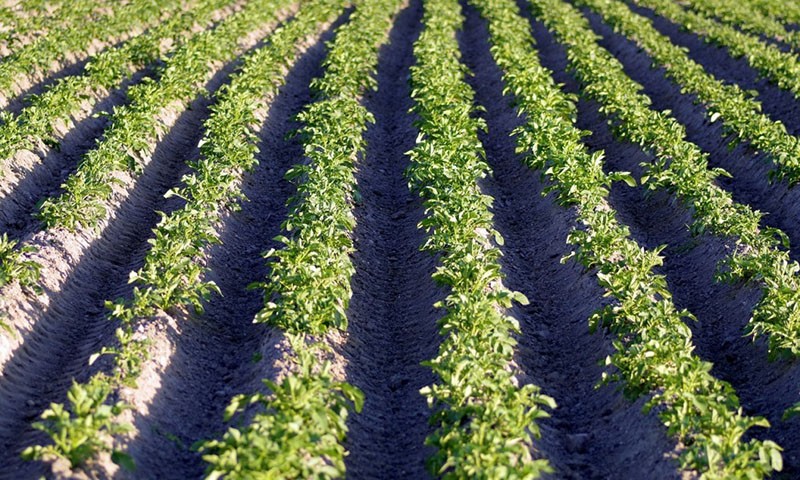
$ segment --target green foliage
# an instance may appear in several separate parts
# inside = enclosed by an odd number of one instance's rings
[[[103,404],[111,392],[120,385],[134,386],[147,355],[146,342],[136,338],[132,329],[137,319],[153,315],[156,309],[167,309],[174,306],[190,305],[200,310],[202,300],[218,289],[213,283],[201,280],[205,270],[198,260],[207,246],[219,241],[212,225],[221,208],[243,197],[235,187],[241,171],[251,169],[255,164],[255,106],[264,105],[264,98],[274,93],[283,82],[286,69],[295,59],[298,41],[321,28],[320,23],[331,20],[343,7],[336,0],[311,4],[271,37],[270,43],[245,57],[243,65],[230,84],[218,93],[219,101],[207,123],[207,133],[201,147],[202,158],[192,165],[195,172],[183,178],[185,187],[171,193],[187,199],[185,206],[169,215],[163,214],[142,269],[131,274],[131,283],[138,283],[131,301],[106,302],[111,316],[123,323],[117,331],[118,346],[104,348],[89,359],[92,364],[100,355],[112,355],[114,359],[114,374],[93,376],[89,386],[79,385],[73,388],[92,389],[98,405]],[[76,406],[70,397],[70,409],[73,413],[69,420],[52,423],[47,429],[57,446],[36,446],[34,451],[48,453],[54,448],[66,456],[65,447],[58,445],[58,439],[77,437],[84,434],[91,436],[93,446],[111,438],[103,432],[110,429],[105,423],[99,423],[94,411]],[[132,461],[119,451],[114,456],[132,465]],[[85,459],[97,454],[102,449],[93,447]],[[109,426],[119,409],[112,407]],[[62,405],[55,405],[51,410],[66,411]],[[89,434],[93,426],[98,430]]]
[[[650,98],[641,93],[642,87],[626,75],[621,64],[610,53],[599,46],[587,20],[573,8],[551,0],[532,0],[535,11],[567,46],[570,64],[583,84],[583,92],[601,105],[601,111],[611,118],[615,133],[619,138],[639,145],[655,157],[652,162],[643,164],[645,171],[642,181],[651,189],[664,188],[676,194],[691,211],[693,217],[692,232],[697,235],[706,232],[734,241],[735,247],[722,266],[718,278],[731,281],[754,281],[762,287],[763,297],[755,308],[747,330],[751,335],[767,335],[771,357],[800,354],[800,266],[788,257],[786,236],[773,229],[761,229],[760,222],[762,214],[734,201],[731,194],[716,184],[716,176],[728,174],[721,169],[709,169],[707,155],[696,145],[687,141],[684,128],[667,112],[658,112],[650,108]],[[623,4],[614,0],[581,0],[614,21],[654,31],[645,20],[636,16]],[[651,41],[672,52],[666,37],[660,36]]]
[[[708,38],[713,41],[718,38],[723,39],[733,39],[736,45],[743,45],[754,46],[758,44],[753,39],[742,37],[728,29],[706,21],[710,18],[715,18],[730,25],[738,27],[742,30],[757,35],[761,35],[788,43],[796,51],[800,50],[800,33],[788,29],[779,21],[760,12],[747,2],[742,2],[735,0],[712,0],[690,1],[682,0],[678,2],[685,7],[690,8],[706,17],[701,19],[699,32],[705,32],[705,24],[711,27]],[[698,24],[692,23],[693,27]]]
[[[791,53],[782,52],[780,48],[757,37],[740,31],[733,27],[718,22],[693,11],[684,9],[679,5],[669,0],[633,0],[638,5],[652,9],[657,13],[716,44],[727,48],[731,55],[735,57],[745,57],[750,65],[777,84],[780,88],[792,92],[795,97],[800,97],[800,59]],[[791,40],[796,41],[798,32],[792,32]]]
[[[724,132],[770,155],[777,168],[771,172],[772,178],[795,184],[800,181],[800,139],[789,134],[783,124],[762,113],[760,104],[736,85],[723,83],[704,71],[703,67],[691,59],[684,48],[675,45],[653,27],[650,20],[632,12],[627,5],[617,0],[579,0],[579,4],[588,6],[598,12],[616,29],[633,40],[647,52],[659,66],[664,67],[668,75],[682,87],[682,91],[695,94],[705,107],[710,122],[722,119]],[[669,0],[635,0],[640,5],[649,7],[698,33],[708,35],[710,39],[725,46],[736,56],[746,56],[753,66],[776,82],[782,88],[792,91],[796,96],[800,95],[800,60],[793,55],[784,53],[774,46],[686,10]],[[683,128],[679,132],[682,139]]]
[[[54,441],[53,445],[28,447],[21,456],[28,460],[39,460],[54,456],[68,460],[72,468],[83,467],[88,460],[96,457],[100,452],[110,452],[114,461],[124,466],[130,466],[130,459],[120,452],[115,451],[109,446],[112,436],[128,431],[131,427],[115,423],[113,419],[128,407],[120,402],[110,405],[106,403],[110,392],[109,386],[103,376],[97,376],[85,385],[74,383],[68,392],[67,397],[70,405],[68,409],[59,404],[53,404],[41,415],[42,421],[34,423],[34,427],[47,433]]]
[[[23,258],[24,255],[36,252],[34,247],[27,245],[18,246],[18,241],[8,238],[8,234],[4,233],[0,236],[0,287],[16,280],[20,285],[38,289],[38,282],[40,275],[40,265],[36,262],[32,260],[27,260]]]
[[[788,409],[784,412],[783,419],[785,421],[789,420],[798,416],[800,416],[800,403],[798,403]]]
[[[111,118],[111,123],[96,147],[85,155],[75,173],[69,177],[64,185],[64,193],[43,203],[39,215],[48,227],[59,226],[74,230],[80,226],[95,227],[99,221],[107,216],[108,202],[111,196],[115,171],[128,172],[135,176],[139,175],[153,151],[156,142],[165,132],[166,126],[159,118],[159,114],[178,105],[186,105],[205,91],[205,84],[215,72],[208,66],[213,63],[231,61],[242,49],[243,39],[254,30],[276,21],[282,9],[286,9],[291,4],[286,0],[252,0],[242,9],[221,21],[214,29],[203,31],[193,36],[174,52],[161,71],[157,81],[150,80],[144,81],[129,89],[128,93],[131,103],[116,108]]]
[[[8,160],[19,149],[33,149],[38,142],[51,143],[56,142],[55,125],[58,120],[69,121],[69,117],[88,105],[92,105],[108,90],[112,89],[141,68],[167,53],[168,46],[175,42],[180,42],[189,35],[193,24],[207,24],[214,11],[228,4],[233,0],[205,0],[186,12],[182,12],[117,47],[103,50],[88,61],[83,74],[61,78],[44,92],[27,98],[28,106],[15,118],[10,116],[0,123],[0,159]],[[179,7],[179,1],[171,4],[160,4],[160,11],[176,11]]]
[[[39,292],[41,288],[39,284],[41,266],[34,260],[25,259],[24,256],[36,252],[35,248],[28,245],[19,246],[18,240],[9,239],[7,234],[3,233],[0,237],[0,287],[4,286],[12,282],[17,281],[21,286],[31,288],[34,292]],[[0,313],[0,329],[4,330],[11,335],[15,334],[14,328],[4,321],[4,317]]]
[[[307,345],[303,339],[307,335],[321,335],[333,328],[346,329],[346,311],[353,267],[348,254],[352,251],[353,199],[356,194],[353,172],[357,158],[364,153],[363,133],[372,117],[360,103],[362,93],[374,85],[373,75],[378,61],[378,50],[385,41],[394,16],[403,3],[396,0],[356,2],[350,21],[338,29],[325,64],[326,74],[313,85],[320,99],[306,108],[299,117],[304,125],[300,132],[308,162],[294,167],[286,176],[299,184],[297,193],[290,201],[290,210],[283,227],[287,233],[279,238],[285,247],[266,253],[267,257],[274,260],[270,277],[259,286],[265,291],[265,308],[256,316],[256,321],[265,321],[286,330],[296,356],[294,373],[277,383],[265,381],[272,395],[237,396],[227,410],[227,417],[253,403],[260,403],[266,409],[241,429],[230,429],[221,440],[205,442],[201,447],[210,466],[207,471],[209,478],[329,478],[344,476],[346,421],[349,410],[360,411],[364,396],[356,387],[334,380],[327,362],[319,366],[320,344]]]
[[[449,289],[450,295],[436,306],[446,311],[439,323],[441,334],[445,336],[437,357],[425,363],[439,377],[439,383],[421,389],[434,411],[430,421],[437,428],[425,441],[438,449],[428,462],[430,473],[445,478],[483,478],[488,479],[535,478],[552,470],[546,460],[532,458],[532,439],[540,437],[537,420],[549,416],[544,408],[555,408],[555,402],[533,385],[518,386],[511,367],[516,343],[512,335],[520,331],[516,319],[503,313],[514,302],[527,303],[524,295],[503,288],[499,259],[502,252],[491,242],[502,243],[501,235],[493,229],[490,208],[492,199],[481,192],[478,182],[490,173],[477,133],[486,126],[473,115],[473,92],[463,79],[466,69],[459,61],[459,50],[455,35],[463,20],[456,0],[432,0],[424,4],[424,29],[413,48],[417,62],[411,69],[412,95],[420,133],[417,147],[410,152],[412,164],[407,173],[411,187],[425,199],[426,215],[419,225],[430,233],[422,248],[441,257],[434,279]]]
[[[308,162],[294,166],[286,176],[297,184],[297,192],[289,202],[290,210],[283,226],[286,233],[276,239],[285,245],[280,249],[267,252],[266,257],[272,262],[270,277],[262,284],[265,294],[265,306],[255,320],[270,323],[288,332],[322,334],[331,328],[347,329],[346,310],[351,297],[350,278],[354,271],[350,256],[353,250],[351,234],[355,221],[352,213],[353,199],[357,194],[354,173],[355,163],[366,147],[362,134],[373,117],[360,103],[360,96],[365,90],[375,87],[374,73],[377,66],[379,46],[384,42],[394,14],[401,5],[395,0],[357,2],[350,22],[337,30],[336,39],[325,62],[326,74],[312,84],[320,99],[309,106],[297,117],[303,124],[300,134]]]
[[[648,252],[631,239],[629,230],[619,222],[608,201],[609,187],[613,181],[634,182],[626,172],[604,173],[602,152],[590,154],[581,139],[585,133],[575,128],[575,98],[562,92],[552,79],[551,72],[541,66],[532,44],[530,27],[512,0],[471,0],[488,21],[492,54],[503,72],[507,93],[513,94],[518,111],[525,121],[515,132],[518,148],[531,168],[541,170],[553,185],[547,192],[554,192],[562,205],[575,207],[580,226],[569,233],[568,242],[576,248],[573,256],[585,266],[596,270],[598,282],[615,301],[590,319],[592,329],[604,327],[616,334],[615,351],[606,361],[615,368],[613,375],[604,374],[605,382],[619,380],[628,397],[650,396],[646,409],[654,408],[670,432],[681,440],[685,448],[680,459],[684,466],[701,472],[706,478],[761,477],[780,467],[780,448],[772,442],[742,441],[743,433],[753,426],[766,426],[766,420],[743,416],[733,389],[710,374],[711,365],[694,355],[690,331],[683,320],[692,318],[688,312],[675,309],[665,278],[653,273],[653,268],[661,265],[660,249]],[[582,70],[587,89],[605,75],[616,81],[619,71],[606,65],[595,70],[589,59],[603,56],[578,12],[562,2],[545,0],[534,3],[534,12],[567,44],[570,63],[587,62]],[[622,94],[607,84],[593,86],[608,92],[609,96]]]
[[[206,473],[209,480],[224,477],[229,479],[340,478],[345,473],[344,457],[346,453],[342,444],[348,430],[346,422],[350,410],[361,412],[364,400],[363,392],[348,384],[335,381],[330,371],[331,365],[326,361],[320,362],[317,357],[323,353],[319,349],[304,344],[302,337],[288,336],[297,355],[292,358],[294,370],[278,383],[264,380],[271,393],[267,394],[240,395],[234,398],[226,410],[226,420],[257,403],[262,409],[244,429],[230,428],[221,440],[205,441],[199,447],[204,460],[210,464]]]
[[[58,457],[68,460],[73,469],[86,467],[87,462],[95,458],[102,452],[109,452],[113,461],[130,470],[135,468],[132,458],[123,452],[112,448],[114,436],[131,431],[132,426],[117,422],[116,417],[130,406],[122,402],[108,403],[112,393],[120,384],[135,387],[135,382],[141,371],[142,364],[147,355],[146,340],[137,339],[130,325],[126,324],[115,332],[119,344],[114,347],[106,347],[90,358],[89,363],[94,363],[100,355],[113,355],[115,361],[114,374],[97,373],[85,385],[74,382],[67,395],[67,404],[53,403],[42,414],[39,421],[32,426],[47,433],[53,443],[48,445],[37,445],[27,448],[21,456],[27,460],[39,460]]]
[[[185,186],[168,193],[186,199],[184,207],[161,217],[142,269],[131,274],[131,282],[138,284],[128,310],[119,310],[134,316],[150,316],[155,309],[166,310],[174,306],[192,306],[198,311],[202,309],[202,302],[219,290],[213,282],[203,280],[205,249],[221,241],[214,227],[223,208],[234,208],[238,200],[245,200],[238,185],[242,174],[256,166],[257,140],[254,131],[257,127],[256,108],[266,108],[266,99],[273,95],[284,81],[286,70],[297,57],[299,40],[320,31],[322,23],[332,20],[342,9],[341,0],[328,0],[306,4],[293,19],[271,35],[269,44],[245,57],[242,68],[217,95],[218,101],[212,108],[212,114],[205,123],[206,133],[200,145],[201,158],[191,165],[193,171],[182,179]]]
[[[66,3],[56,14],[60,18],[54,24],[70,24],[70,28],[59,28],[51,34],[38,37],[34,41],[15,50],[0,63],[0,96],[5,100],[13,95],[14,82],[24,76],[44,75],[52,68],[54,63],[69,61],[71,55],[80,54],[86,50],[94,39],[112,43],[125,37],[130,30],[149,26],[157,22],[163,12],[175,12],[181,3],[176,0],[159,1],[151,0],[134,0],[130,2],[111,2],[103,9],[98,9],[96,2],[89,0],[73,0]]]
[[[744,3],[755,11],[757,11],[773,19],[779,20],[785,23],[800,23],[800,5],[793,2],[785,2],[781,0],[745,0]]]

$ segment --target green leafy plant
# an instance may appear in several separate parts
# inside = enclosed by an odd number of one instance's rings
[[[36,252],[34,247],[27,245],[18,246],[19,242],[15,240],[9,239],[7,234],[3,233],[0,237],[0,286],[3,286],[13,281],[18,281],[21,285],[34,288],[36,289],[40,275],[40,265],[33,260],[27,260],[22,257],[24,255]]]
[[[240,395],[234,398],[226,410],[225,421],[229,420],[236,414],[255,404],[262,408],[244,430],[230,428],[221,440],[206,441],[197,446],[208,464],[207,478],[249,479],[258,471],[259,478],[270,479],[295,478],[337,478],[344,475],[344,448],[341,444],[347,433],[347,417],[350,410],[360,412],[363,407],[364,397],[361,391],[347,383],[335,381],[330,371],[331,365],[326,361],[320,363],[318,356],[320,344],[310,347],[305,344],[301,336],[288,335],[296,356],[291,359],[294,366],[293,372],[278,382],[263,380],[271,393],[265,394]]]
[[[358,389],[346,383],[334,381],[327,363],[319,363],[323,345],[313,336],[324,335],[332,329],[346,329],[346,308],[351,295],[350,284],[353,268],[348,254],[352,251],[353,199],[357,196],[353,171],[358,157],[364,153],[363,133],[372,117],[359,101],[364,91],[375,86],[374,74],[378,61],[378,50],[385,41],[394,16],[403,4],[399,0],[354,1],[355,10],[348,23],[338,28],[326,60],[324,76],[312,84],[319,100],[307,107],[298,117],[303,123],[300,134],[308,162],[294,167],[286,176],[298,184],[297,194],[289,201],[289,213],[283,225],[286,234],[278,238],[284,246],[265,255],[273,261],[270,277],[264,282],[252,286],[265,292],[265,305],[255,320],[269,323],[286,331],[294,352],[295,371],[279,382],[266,381],[273,394],[235,397],[227,411],[228,417],[250,403],[260,403],[264,410],[243,427],[229,430],[221,440],[204,442],[199,446],[207,455],[209,477],[248,478],[258,475],[268,478],[337,478],[344,475],[346,420],[349,411],[361,409],[363,395]]]
[[[132,465],[130,458],[122,452],[114,450],[109,446],[112,436],[129,431],[129,426],[116,423],[113,419],[128,407],[120,401],[111,405],[105,403],[109,394],[109,387],[103,376],[96,376],[86,384],[73,383],[67,394],[69,405],[69,410],[60,404],[53,404],[41,415],[42,421],[34,423],[34,427],[47,433],[54,441],[53,445],[28,447],[21,456],[28,460],[39,460],[54,456],[68,460],[72,468],[83,467],[89,459],[96,458],[100,452],[112,453],[112,461],[130,469]]]
[[[173,17],[116,47],[104,50],[88,60],[83,74],[63,78],[40,94],[31,96],[26,99],[27,106],[15,117],[9,114],[0,124],[0,159],[9,160],[16,151],[23,149],[32,149],[39,143],[52,144],[56,142],[55,124],[59,121],[67,121],[83,108],[91,107],[110,90],[132,75],[141,68],[153,62],[190,36],[192,24],[207,24],[214,12],[230,4],[232,0],[204,0],[186,12],[178,12]],[[179,2],[159,4],[161,12],[176,12],[179,8]],[[143,15],[151,15],[146,10]]]
[[[157,23],[162,12],[175,12],[179,7],[181,2],[174,0],[163,2],[154,2],[150,0],[135,0],[126,3],[120,2],[111,3],[102,8],[90,0],[77,0],[67,2],[64,8],[59,9],[56,14],[59,19],[54,21],[54,25],[69,24],[71,28],[57,28],[52,34],[40,36],[33,41],[16,49],[0,63],[0,101],[4,106],[15,93],[15,82],[24,76],[28,78],[42,77],[53,70],[60,62],[68,62],[70,58],[85,56],[93,41],[109,45],[125,39],[131,32]]]
[[[724,132],[743,142],[748,142],[756,149],[767,153],[775,163],[776,168],[770,172],[772,178],[794,184],[800,181],[800,140],[789,133],[781,122],[774,121],[762,112],[760,104],[747,92],[741,90],[737,85],[724,83],[705,71],[701,65],[693,61],[684,49],[671,43],[669,39],[654,28],[650,20],[632,12],[628,6],[617,0],[580,0],[579,4],[588,6],[599,13],[615,28],[634,41],[648,53],[684,91],[695,94],[704,105],[707,117],[711,122],[722,120]],[[733,54],[739,56],[746,55],[753,66],[772,79],[781,87],[800,95],[800,61],[795,57],[736,30],[682,9],[679,5],[667,0],[635,0],[638,4],[652,8],[680,24],[693,26],[694,31],[705,33],[728,48]]]
[[[800,69],[800,60],[790,52],[783,52],[778,46],[763,40],[755,35],[748,34],[708,16],[708,11],[731,12],[729,8],[717,4],[715,9],[705,2],[719,2],[719,0],[704,0],[696,3],[692,9],[685,9],[675,3],[658,0],[637,0],[638,3],[654,10],[704,38],[708,41],[727,48],[734,57],[744,57],[752,67],[764,74],[780,87],[793,93],[795,97],[800,96],[800,82],[796,77]],[[757,27],[752,25],[759,17],[751,13],[749,7],[739,4],[740,15],[746,15],[747,23],[752,28],[770,31],[764,35],[780,36],[796,48],[800,43],[800,33],[785,30],[778,22],[762,21]]]
[[[164,133],[166,126],[158,114],[173,110],[192,101],[197,96],[205,92],[205,83],[214,75],[214,69],[207,68],[210,63],[230,61],[243,50],[247,34],[258,28],[273,29],[279,17],[288,13],[291,3],[286,0],[254,0],[246,4],[243,9],[225,18],[213,29],[195,34],[171,55],[156,81],[146,79],[127,91],[132,103],[116,108],[110,118],[111,122],[98,144],[84,156],[76,172],[68,177],[64,185],[64,194],[45,200],[40,209],[39,216],[48,227],[60,226],[65,228],[96,227],[99,221],[108,215],[109,201],[115,180],[114,171],[127,172],[135,177],[140,174],[153,153],[156,140]]]
[[[740,2],[732,0],[703,0],[690,2],[683,0],[679,4],[701,14],[705,17],[701,23],[706,25],[706,19],[717,19],[724,23],[737,27],[744,31],[757,35],[762,35],[790,44],[795,51],[800,50],[800,36],[798,32],[789,30],[779,21],[761,12],[748,2]],[[727,29],[721,29],[712,23],[713,31],[723,31],[725,38],[737,38],[739,35],[731,35]],[[716,38],[716,35],[709,35],[709,39]],[[756,44],[748,39],[746,43]]]

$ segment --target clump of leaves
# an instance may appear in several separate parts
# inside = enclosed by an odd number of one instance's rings
[[[8,234],[4,233],[0,236],[0,287],[14,281],[18,281],[21,285],[35,288],[40,276],[40,266],[36,261],[24,259],[23,255],[36,252],[36,248],[28,245],[17,248],[18,241],[8,238]]]
[[[250,479],[257,473],[260,478],[271,479],[294,478],[337,478],[343,476],[345,451],[341,443],[347,432],[346,420],[350,411],[360,412],[363,407],[364,395],[359,389],[347,383],[335,381],[331,372],[331,364],[327,361],[320,363],[317,357],[318,349],[306,345],[300,337],[289,335],[296,356],[293,360],[296,370],[279,382],[264,380],[271,394],[236,395],[225,411],[225,421],[229,420],[236,414],[255,404],[263,408],[244,429],[230,428],[221,440],[206,441],[197,446],[198,450],[205,453],[202,458],[210,464],[207,471],[208,478],[213,480],[224,476],[229,479]]]
[[[34,428],[46,432],[55,443],[44,446],[38,445],[26,448],[21,455],[27,460],[38,460],[58,457],[68,460],[72,469],[84,466],[88,460],[95,458],[102,452],[109,452],[113,461],[126,468],[132,468],[133,463],[129,456],[111,447],[113,436],[130,431],[131,426],[114,422],[115,417],[128,407],[122,401],[111,404],[106,403],[110,393],[110,387],[104,376],[98,375],[86,384],[74,382],[67,395],[70,407],[66,408],[60,404],[51,404],[50,408],[44,411],[39,422],[33,424]]]

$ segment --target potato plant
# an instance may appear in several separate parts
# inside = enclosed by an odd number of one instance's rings
[[[740,2],[733,0],[708,0],[690,1],[682,0],[678,3],[687,8],[691,9],[707,18],[720,20],[724,23],[739,28],[744,31],[756,35],[761,35],[790,45],[795,52],[800,51],[800,33],[790,30],[780,21],[762,13],[747,2]]]
[[[96,5],[90,0],[82,0],[58,11],[62,14],[68,16],[67,21],[74,21],[88,17],[91,21],[84,21],[77,26],[61,30],[57,34],[41,36],[32,42],[15,50],[0,63],[0,101],[4,106],[13,95],[15,82],[27,76],[47,73],[56,63],[67,61],[70,55],[81,55],[89,46],[93,40],[100,39],[105,42],[125,39],[130,31],[156,25],[162,13],[172,13],[177,11],[181,2],[174,0],[168,0],[164,2],[154,2],[150,0],[133,0],[129,3],[112,2],[105,12],[94,15],[89,15]]]
[[[796,98],[800,98],[800,80],[797,75],[800,71],[800,61],[796,55],[791,52],[783,52],[779,46],[765,41],[757,35],[748,34],[700,13],[685,9],[673,2],[661,0],[635,0],[637,4],[651,8],[657,13],[683,26],[687,29],[713,43],[728,49],[729,53],[735,57],[744,57],[751,66],[783,89],[791,92]],[[783,31],[790,41],[797,42],[800,37],[798,31],[789,32]]]
[[[283,224],[286,234],[278,238],[285,246],[266,255],[273,263],[270,275],[260,287],[265,293],[265,307],[254,320],[268,323],[285,331],[292,347],[292,371],[278,382],[266,381],[271,393],[235,397],[228,408],[229,415],[239,411],[248,403],[258,403],[262,410],[242,427],[229,429],[221,439],[204,442],[199,447],[208,463],[208,478],[252,478],[261,474],[265,478],[339,478],[345,474],[344,447],[349,413],[361,410],[364,400],[362,391],[348,383],[335,381],[328,371],[324,346],[319,337],[334,329],[345,330],[347,325],[346,311],[351,294],[350,279],[354,271],[349,255],[352,251],[353,197],[356,193],[354,166],[366,147],[363,133],[372,116],[360,102],[363,92],[377,85],[373,76],[377,66],[379,48],[385,43],[395,15],[404,4],[396,0],[355,1],[349,23],[339,27],[324,64],[326,73],[313,84],[319,100],[307,106],[298,118],[304,123],[299,133],[308,162],[294,167],[286,176],[298,182],[297,194],[290,201],[289,215]]]
[[[119,86],[122,81],[129,78],[138,70],[167,55],[173,45],[181,43],[191,36],[191,27],[196,24],[204,25],[209,22],[214,12],[231,4],[233,0],[203,0],[187,12],[180,12],[173,17],[114,48],[104,50],[88,60],[83,74],[62,78],[40,95],[33,95],[26,100],[27,106],[16,117],[4,111],[0,120],[0,159],[7,162],[16,151],[24,149],[32,150],[41,143],[52,144],[57,141],[54,128],[57,121],[67,121],[82,108],[93,105],[107,91]]]

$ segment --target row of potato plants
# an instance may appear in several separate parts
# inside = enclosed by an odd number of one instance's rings
[[[9,238],[5,232],[0,235],[0,288],[13,282],[18,282],[19,285],[37,290],[39,289],[40,265],[35,261],[27,257],[37,250],[33,247],[29,246],[19,246],[18,240]],[[15,335],[16,333],[12,326],[5,322],[3,314],[0,314],[0,330],[4,330],[8,335]]]
[[[182,8],[183,2],[176,0],[133,0],[129,3],[112,2],[103,9],[101,15],[88,15],[88,22],[83,16],[72,18],[71,27],[60,30],[49,35],[44,35],[14,51],[0,62],[0,106],[6,106],[10,98],[17,94],[15,85],[18,81],[44,75],[53,69],[55,65],[72,63],[75,57],[82,57],[94,42],[109,45],[124,39],[132,32],[158,24],[162,16],[173,15]],[[94,2],[90,0],[81,0],[80,5],[85,4],[89,9]],[[65,15],[69,15],[70,9],[64,9]]]
[[[360,103],[364,92],[377,86],[374,76],[380,47],[386,42],[393,19],[404,3],[397,0],[358,0],[349,22],[338,29],[324,64],[326,74],[312,84],[319,100],[306,107],[298,117],[303,125],[299,132],[307,161],[291,168],[286,177],[298,183],[297,192],[289,202],[289,213],[283,224],[285,234],[277,238],[284,246],[265,255],[271,262],[271,273],[262,285],[266,304],[254,319],[282,329],[294,353],[286,354],[292,368],[281,379],[264,379],[269,392],[235,396],[226,411],[226,421],[250,406],[259,408],[252,419],[239,428],[232,427],[219,439],[202,443],[208,478],[248,479],[257,474],[265,478],[338,478],[345,474],[343,443],[347,433],[347,419],[351,411],[360,412],[364,401],[363,392],[354,386],[337,380],[331,369],[327,344],[320,337],[347,327],[346,313],[351,295],[350,279],[354,271],[350,256],[353,251],[354,203],[358,194],[354,171],[359,158],[365,154],[364,132],[374,116]]]
[[[666,74],[682,87],[682,91],[695,94],[705,107],[705,114],[710,121],[722,120],[725,134],[732,134],[740,141],[747,141],[754,148],[769,154],[775,165],[769,175],[774,179],[784,179],[792,185],[800,181],[800,139],[790,134],[782,123],[771,119],[761,111],[761,104],[735,84],[726,84],[705,71],[702,66],[691,59],[685,49],[672,44],[668,38],[657,31],[650,20],[631,11],[628,6],[617,0],[578,0],[577,4],[587,6],[596,11],[611,25],[646,51],[657,65],[665,68]],[[660,0],[635,0],[643,5],[652,6]],[[680,6],[672,5],[680,10]]]
[[[679,0],[680,5],[689,8],[707,17],[714,18],[730,25],[737,27],[743,31],[758,35],[762,35],[787,44],[795,51],[800,50],[800,32],[790,30],[781,22],[753,9],[751,5],[733,0]]]
[[[50,459],[60,457],[67,459],[73,468],[79,468],[103,452],[110,453],[112,460],[128,468],[133,469],[133,460],[125,453],[114,448],[114,436],[129,431],[131,426],[117,422],[116,417],[130,406],[122,402],[109,402],[120,386],[134,386],[141,371],[143,362],[148,358],[147,340],[136,333],[137,321],[144,316],[153,315],[156,307],[169,308],[179,304],[146,306],[137,286],[132,301],[105,302],[111,318],[121,322],[116,331],[117,345],[105,348],[90,357],[90,363],[94,363],[99,356],[108,355],[113,356],[113,367],[110,373],[99,372],[83,384],[74,382],[67,394],[68,405],[53,403],[41,416],[41,420],[34,423],[34,427],[47,433],[53,443],[29,447],[23,453],[23,457],[30,460]],[[254,0],[243,10],[223,21],[219,27],[224,29],[228,22],[243,22],[244,16],[257,17],[249,27],[253,28],[274,19],[287,4],[274,0],[260,2]],[[273,61],[290,61],[292,52],[286,52],[285,40],[275,48],[284,50],[285,55],[282,59],[266,54]],[[282,71],[279,67],[275,76],[265,79],[268,83],[279,82]],[[168,259],[185,264],[192,262],[192,258]],[[247,57],[265,56],[263,47]],[[187,237],[172,237],[175,242],[192,241]],[[240,74],[244,82],[251,80],[247,74]],[[245,61],[245,65],[251,65],[253,61]],[[132,282],[138,277],[133,273]],[[227,92],[235,88],[229,85]]]
[[[582,84],[582,91],[601,105],[601,111],[612,119],[615,134],[625,140],[637,144],[654,155],[653,161],[642,164],[645,171],[642,181],[651,189],[664,188],[674,193],[691,211],[693,219],[691,229],[694,234],[709,233],[732,240],[734,247],[717,273],[717,279],[732,281],[751,281],[761,286],[763,296],[755,307],[747,328],[748,333],[754,336],[765,335],[768,339],[770,357],[800,355],[800,276],[800,264],[790,260],[788,252],[788,237],[779,229],[760,227],[761,213],[734,201],[731,194],[717,185],[714,180],[720,175],[730,175],[721,168],[711,169],[708,165],[708,155],[696,145],[686,140],[685,128],[672,117],[669,111],[659,112],[651,108],[651,99],[641,92],[642,87],[625,74],[622,64],[597,43],[599,37],[592,32],[588,22],[577,9],[558,0],[531,0],[536,15],[550,28],[567,48],[569,62]]]
[[[467,69],[461,62],[456,32],[462,28],[463,18],[458,0],[426,0],[424,4],[423,31],[414,45],[416,64],[411,67],[412,95],[419,133],[417,146],[410,152],[411,164],[407,172],[410,187],[424,199],[425,217],[418,226],[429,233],[422,249],[436,255],[439,263],[433,278],[449,290],[448,296],[436,305],[445,311],[438,324],[444,339],[435,358],[424,362],[438,377],[437,382],[421,390],[433,412],[430,421],[436,428],[425,441],[438,450],[428,460],[429,472],[443,478],[523,479],[536,478],[552,470],[547,459],[535,458],[533,440],[540,437],[539,419],[549,416],[546,410],[557,407],[554,401],[533,384],[520,385],[513,362],[519,322],[505,311],[515,303],[528,304],[523,294],[511,291],[503,285],[500,262],[502,238],[494,228],[490,208],[493,199],[481,191],[479,182],[491,173],[478,135],[486,123],[475,116],[474,93],[464,79]]]
[[[90,108],[108,91],[118,86],[140,69],[167,55],[175,44],[180,45],[191,33],[194,25],[204,28],[214,18],[214,13],[230,5],[234,0],[205,0],[184,12],[180,12],[164,22],[116,47],[107,49],[88,60],[83,73],[63,78],[40,94],[31,96],[25,99],[27,105],[16,117],[9,112],[0,112],[0,159],[8,161],[18,150],[25,149],[32,150],[40,144],[53,144],[57,141],[55,127],[58,122],[65,122],[82,109]]]
[[[4,5],[0,8],[0,45],[4,45],[8,51],[22,44],[27,43],[29,38],[46,34],[51,30],[71,24],[74,20],[90,14],[99,6],[98,2],[82,0],[66,0],[62,2],[55,2],[45,3],[38,0],[33,1],[22,1],[12,6]]]
[[[35,252],[35,248],[27,245],[20,245],[18,240],[14,239],[8,237],[7,232],[0,234],[0,288],[12,282],[18,282],[21,286],[28,287],[34,287],[38,284],[40,265],[36,262],[27,258],[27,255]]]
[[[514,0],[470,0],[488,21],[492,56],[502,71],[507,93],[512,94],[518,112],[525,122],[515,130],[518,148],[529,168],[543,172],[552,185],[546,193],[555,192],[561,205],[575,208],[578,224],[568,235],[568,242],[576,248],[572,255],[588,269],[593,269],[606,294],[617,300],[591,317],[591,329],[607,328],[617,336],[613,343],[615,351],[605,362],[617,370],[613,375],[604,374],[604,381],[620,380],[625,395],[632,399],[647,395],[646,411],[655,410],[669,432],[683,444],[680,459],[683,468],[700,472],[704,478],[760,478],[781,467],[780,448],[771,441],[743,440],[742,435],[754,426],[768,426],[766,420],[743,415],[733,388],[710,374],[711,365],[694,355],[691,332],[683,320],[693,318],[689,312],[676,310],[665,277],[652,271],[662,264],[660,249],[646,250],[631,238],[629,229],[620,223],[608,199],[611,182],[621,180],[633,185],[633,180],[627,172],[604,173],[603,151],[590,153],[581,140],[584,133],[575,126],[576,110],[573,98],[560,90],[549,71],[540,65],[532,40],[530,25],[520,14]]]
[[[288,0],[252,0],[242,9],[224,19],[214,28],[194,35],[168,58],[156,81],[145,81],[128,89],[130,104],[117,107],[110,117],[110,124],[95,147],[84,156],[76,172],[69,176],[63,186],[64,192],[57,197],[49,198],[41,205],[39,215],[47,227],[58,226],[73,230],[79,227],[94,227],[108,215],[109,201],[112,197],[115,172],[124,172],[138,178],[154,151],[157,141],[164,135],[167,128],[160,116],[164,112],[187,106],[198,96],[206,93],[205,84],[215,73],[213,66],[236,59],[248,41],[247,36],[255,29],[266,28],[284,15],[292,2]]]
[[[800,61],[793,52],[783,52],[779,46],[767,42],[756,36],[741,31],[736,28],[719,22],[694,11],[685,9],[669,0],[635,0],[635,4],[649,8],[658,14],[680,25],[685,29],[702,37],[708,41],[727,48],[729,53],[734,57],[744,57],[752,67],[771,80],[781,88],[791,92],[796,98],[800,98]]]
[[[780,0],[744,0],[744,3],[749,6],[755,11],[759,12],[776,20],[789,24],[800,24],[800,5],[793,2],[787,2]]]

